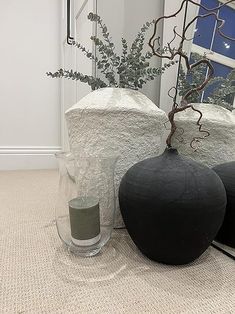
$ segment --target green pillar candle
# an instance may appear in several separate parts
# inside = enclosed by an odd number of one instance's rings
[[[100,222],[99,203],[97,198],[91,197],[78,197],[69,201],[69,208],[70,220],[71,232],[72,240],[75,245],[86,246],[92,245],[96,243],[100,240]]]

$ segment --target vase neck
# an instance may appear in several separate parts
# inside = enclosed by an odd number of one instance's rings
[[[169,156],[169,154],[174,155],[178,155],[179,154],[177,149],[172,147],[166,147],[164,153],[164,154],[168,154]]]

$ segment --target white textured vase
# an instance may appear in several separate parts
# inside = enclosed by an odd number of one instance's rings
[[[204,137],[203,133],[199,133],[196,123],[199,117],[198,113],[190,109],[188,109],[175,115],[175,119],[177,127],[177,130],[173,139],[172,143],[183,155],[188,156],[197,161],[209,166],[214,166],[218,164],[230,161],[235,160],[235,115],[231,112],[223,107],[211,104],[193,104],[194,108],[198,109],[202,112],[203,116],[201,120],[202,129],[210,132],[210,136],[200,141],[198,148],[195,152],[190,146],[190,143],[195,136]]]
[[[117,207],[115,223],[115,227],[123,227],[124,225],[120,212],[117,195],[120,181],[125,172],[135,163],[148,157],[159,154],[161,149],[162,138],[164,133],[164,123],[167,119],[166,114],[153,103],[153,102],[140,92],[128,89],[114,88],[103,88],[92,92],[83,98],[66,112],[66,118],[68,127],[70,146],[72,152],[77,151],[84,152],[85,154],[104,155],[118,155],[119,157],[117,164],[115,178],[116,201]]]

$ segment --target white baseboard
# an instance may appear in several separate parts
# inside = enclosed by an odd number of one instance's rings
[[[57,164],[56,159],[54,155],[57,152],[61,151],[61,147],[53,146],[44,147],[40,146],[16,147],[11,146],[11,147],[0,146],[0,170],[14,170],[45,169],[53,169],[57,168]]]

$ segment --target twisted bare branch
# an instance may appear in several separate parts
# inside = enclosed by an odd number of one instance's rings
[[[196,142],[200,142],[198,141],[202,140],[207,137],[210,136],[210,135],[209,131],[203,130],[202,127],[203,127],[201,123],[202,116],[203,116],[201,111],[197,109],[195,109],[192,105],[191,109],[199,113],[200,116],[199,117],[196,124],[199,126],[199,132],[204,133],[204,136],[202,137],[194,137],[191,142],[190,144],[191,148],[195,149],[197,148],[192,145]]]
[[[177,128],[174,119],[176,113],[183,111],[189,108],[199,113],[199,118],[196,123],[199,127],[199,131],[205,135],[202,137],[194,137],[190,144],[191,147],[194,148],[193,144],[209,136],[211,134],[207,131],[202,129],[201,118],[202,120],[202,112],[199,110],[194,108],[192,105],[188,104],[188,98],[194,93],[196,93],[204,89],[213,76],[214,74],[214,69],[210,61],[204,57],[200,60],[192,64],[190,64],[189,58],[183,50],[183,46],[185,41],[189,41],[194,38],[187,38],[187,32],[190,27],[194,23],[199,19],[208,17],[213,16],[216,21],[216,29],[221,36],[231,41],[235,41],[235,39],[223,33],[222,29],[225,23],[225,21],[218,16],[218,12],[216,12],[224,6],[230,3],[235,2],[235,0],[230,0],[225,3],[223,3],[214,8],[209,9],[203,5],[192,0],[183,0],[179,8],[176,12],[172,14],[167,16],[163,16],[159,18],[155,21],[153,34],[149,41],[149,45],[151,49],[153,54],[161,58],[172,60],[177,56],[184,60],[186,67],[189,72],[194,68],[195,68],[202,64],[205,64],[208,70],[208,74],[204,81],[200,85],[193,88],[186,93],[182,98],[180,105],[176,102],[176,97],[178,92],[177,87],[178,86],[174,87],[175,92],[175,96],[173,98],[170,94],[173,88],[169,90],[168,94],[173,100],[173,105],[171,110],[168,115],[169,121],[171,125],[171,130],[169,135],[166,141],[167,146],[171,148],[171,141],[174,134]],[[155,49],[156,36],[157,32],[158,25],[162,20],[166,19],[170,19],[175,17],[183,10],[184,6],[188,6],[189,3],[193,4],[199,7],[204,9],[208,13],[201,15],[196,16],[186,24],[186,17],[183,29],[181,36],[176,30],[176,25],[173,29],[173,38],[167,44],[167,48],[163,49]],[[177,48],[173,48],[172,45],[177,36],[181,39]],[[160,39],[158,35],[157,40],[160,47]]]

